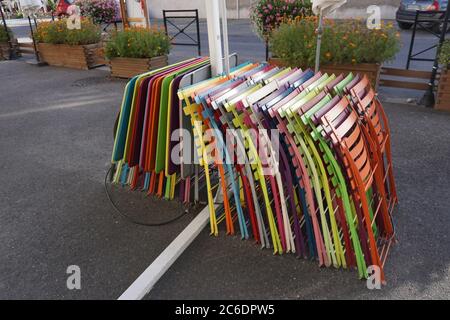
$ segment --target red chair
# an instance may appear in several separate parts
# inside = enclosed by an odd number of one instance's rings
[[[370,136],[365,127],[359,124],[359,117],[355,110],[351,108],[350,103],[347,97],[344,97],[322,116],[320,120],[323,126],[327,128],[329,133],[329,137],[336,147],[335,149],[342,161],[349,182],[353,200],[356,208],[361,208],[363,215],[363,221],[368,237],[371,264],[379,267],[381,272],[381,278],[384,282],[384,277],[383,266],[387,255],[388,249],[386,250],[384,244],[381,251],[383,253],[379,255],[376,234],[378,229],[387,230],[386,221],[378,217],[379,213],[382,212],[380,204],[374,209],[368,199],[367,194],[370,189],[379,190],[376,172],[378,166],[371,161],[371,147]]]
[[[357,110],[363,117],[371,135],[377,143],[376,146],[383,172],[383,182],[385,183],[389,198],[389,206],[391,210],[398,201],[392,162],[390,135],[390,131],[388,121],[384,110],[373,89],[367,76],[364,76],[361,81],[349,90],[352,99]]]

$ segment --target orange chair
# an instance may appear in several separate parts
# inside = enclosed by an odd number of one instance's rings
[[[362,116],[364,118],[371,135],[377,143],[377,150],[384,175],[383,178],[389,197],[389,207],[391,211],[398,200],[393,170],[391,150],[390,131],[388,121],[384,110],[373,89],[367,76],[364,76],[361,81],[348,91],[357,110]]]
[[[377,165],[374,166],[370,158],[371,150],[370,146],[368,142],[371,139],[365,127],[359,124],[359,117],[355,110],[350,107],[350,103],[347,97],[344,97],[326,113],[321,118],[322,125],[328,129],[329,137],[336,147],[335,150],[341,158],[344,168],[347,173],[350,188],[355,206],[360,207],[363,213],[363,218],[369,242],[371,263],[379,267],[381,272],[381,278],[384,282],[384,276],[383,267],[387,254],[388,249],[382,248],[382,254],[386,256],[383,258],[378,251],[377,239],[374,231],[379,227],[387,227],[382,225],[377,217],[382,208],[379,204],[373,212],[367,197],[367,194],[370,189],[377,189],[376,176]]]

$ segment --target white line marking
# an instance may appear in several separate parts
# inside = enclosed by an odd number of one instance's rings
[[[0,119],[21,116],[35,113],[53,111],[58,110],[75,108],[88,106],[88,105],[105,103],[113,101],[109,98],[107,99],[95,99],[88,101],[65,103],[57,105],[44,107],[42,108],[30,109],[19,111],[2,114],[0,114]]]
[[[209,220],[209,209],[207,205],[192,221],[172,242],[131,285],[117,300],[140,300],[146,295],[176,260],[201,232],[207,224]]]

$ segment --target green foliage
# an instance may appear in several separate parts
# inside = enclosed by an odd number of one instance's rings
[[[439,63],[444,67],[450,67],[450,40],[446,40],[441,46],[439,50]]]
[[[38,42],[44,43],[59,44],[78,45],[82,45],[98,43],[101,38],[101,32],[100,28],[89,20],[82,18],[81,21],[81,29],[67,29],[67,19],[63,19],[50,22],[42,22],[37,26],[36,37]]]
[[[368,29],[363,21],[357,20],[350,20],[335,22],[332,20],[325,20],[322,39],[321,54],[321,64],[380,63],[387,61],[392,60],[400,49],[399,34],[394,28],[391,23],[382,25],[381,29]],[[272,34],[270,42],[272,52],[276,57],[280,58],[289,65],[294,66],[313,66],[315,61],[317,38],[316,32],[318,23],[317,17],[308,17],[298,20],[284,23]]]
[[[119,32],[115,32],[106,46],[106,51],[105,53],[107,58],[121,57],[136,58],[150,58],[168,54],[170,49],[170,40],[163,31],[156,29],[147,29],[139,27],[133,27]]]
[[[51,12],[52,10],[52,12],[56,11],[56,1],[58,0],[47,0],[47,5]]]
[[[310,0],[256,0],[253,4],[250,10],[251,14],[250,18],[257,33],[262,39],[266,40],[270,35],[273,30],[277,29],[282,22],[295,19],[299,17],[309,16],[312,15],[312,5]]]

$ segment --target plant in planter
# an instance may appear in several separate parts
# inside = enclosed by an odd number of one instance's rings
[[[381,64],[394,58],[400,47],[399,36],[391,23],[383,25],[381,29],[368,29],[363,21],[357,20],[349,20],[336,22],[332,20],[325,20],[322,42],[320,62],[322,71],[332,73],[338,73],[359,72],[368,74],[375,86],[378,82]],[[309,17],[284,23],[272,34],[270,42],[271,48],[274,53],[279,59],[278,63],[291,66],[314,67],[317,41],[316,31],[318,22],[317,17]]]
[[[9,29],[8,28],[8,32],[5,29],[3,25],[0,25],[0,60],[7,59],[9,56],[9,51],[10,49],[8,41],[9,40],[8,33],[11,37],[11,33]]]
[[[250,17],[256,32],[261,39],[267,40],[272,32],[279,27],[282,22],[285,21],[297,19],[303,17],[312,15],[312,5],[310,0],[259,0],[254,2],[251,8],[251,15]]]
[[[111,74],[117,77],[130,78],[138,74],[167,65],[167,58],[170,48],[170,40],[163,31],[155,28],[149,29],[138,27],[132,27],[121,31],[113,33],[110,40],[107,44],[105,50],[106,57],[110,60],[111,68]]]
[[[441,66],[441,74],[438,87],[436,103],[435,107],[438,109],[446,110],[450,111],[450,50],[450,40],[448,40],[443,43],[439,49],[439,63]]]
[[[81,29],[68,29],[67,24],[67,20],[63,19],[52,22],[42,22],[38,25],[36,33],[36,39],[38,43],[38,48],[41,59],[50,65],[70,67],[80,69],[88,69],[96,66],[96,54],[102,47],[100,42],[101,38],[101,29],[91,21],[81,17]]]
[[[10,58],[11,48],[12,45],[12,47],[13,53],[18,54],[18,46],[17,39],[14,38],[13,34],[9,28],[8,27],[6,31],[4,27],[5,26],[0,24],[0,60],[5,60]],[[9,42],[7,41],[11,41],[11,46]]]
[[[120,9],[116,0],[75,0],[75,5],[79,6],[81,15],[82,16],[90,18],[95,24],[108,23],[117,20],[120,13]]]

